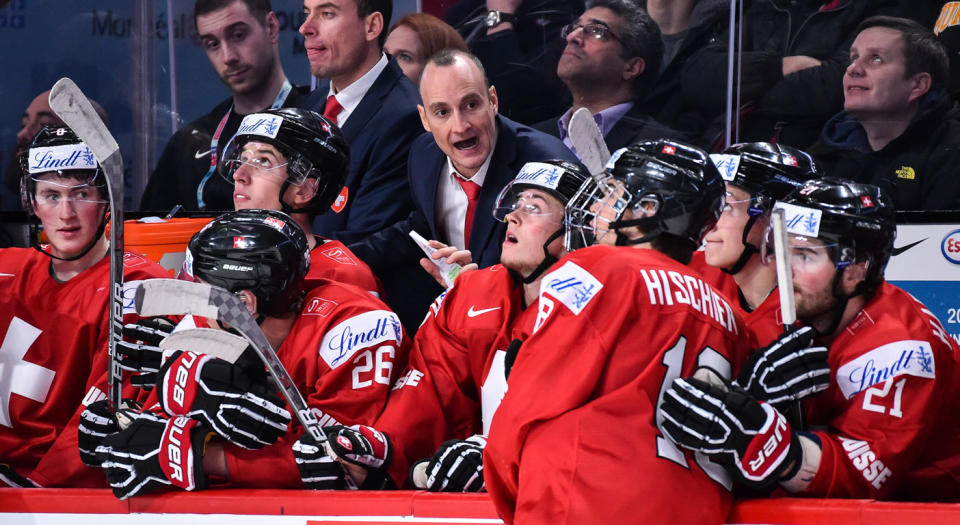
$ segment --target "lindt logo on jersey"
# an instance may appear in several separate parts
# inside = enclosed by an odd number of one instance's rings
[[[277,136],[282,121],[282,117],[277,115],[261,114],[252,114],[245,117],[238,128],[237,135],[259,135],[274,138]]]
[[[838,385],[847,399],[872,386],[901,375],[910,375],[927,378],[935,378],[935,366],[933,354],[928,341],[898,341],[877,348],[841,366],[837,372]]]
[[[91,170],[97,168],[96,158],[87,146],[83,144],[74,144],[39,148],[32,148],[30,152],[28,169],[29,173],[39,173],[57,170]]]
[[[402,342],[402,330],[399,320],[396,315],[391,312],[374,311],[361,314],[341,323],[328,332],[321,343],[320,352],[325,361],[333,368],[343,363],[359,349],[389,340]]]

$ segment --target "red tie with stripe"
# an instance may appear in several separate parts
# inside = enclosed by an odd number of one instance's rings
[[[334,95],[330,95],[327,99],[323,115],[325,117],[335,124],[337,124],[337,117],[343,108],[337,100]]]
[[[455,174],[455,180],[458,182],[468,198],[468,206],[466,212],[464,226],[464,245],[462,248],[466,249],[469,245],[470,236],[473,219],[475,214],[477,201],[481,188],[481,186],[472,181],[463,179]]]

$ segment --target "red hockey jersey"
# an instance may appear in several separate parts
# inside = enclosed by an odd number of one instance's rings
[[[948,499],[955,501],[960,493],[960,374],[957,346],[929,310],[906,292],[885,282],[860,313],[830,345],[828,359],[833,374],[829,388],[806,401],[807,420],[811,428],[824,428],[814,432],[822,444],[822,458],[816,475],[805,492],[810,495],[824,497],[885,498],[920,500]]]
[[[401,488],[406,482],[410,465],[415,461],[432,456],[441,444],[448,439],[464,439],[475,434],[488,432],[490,421],[506,389],[504,374],[505,349],[514,338],[525,339],[524,326],[531,327],[535,307],[524,310],[522,288],[502,265],[495,265],[484,269],[465,273],[456,279],[454,286],[439,297],[431,307],[426,320],[415,336],[408,366],[395,385],[384,412],[377,421],[376,428],[389,436],[394,448],[394,457],[389,468],[390,476]]]
[[[506,523],[626,523],[642,521],[661,523],[722,523],[731,505],[729,474],[703,456],[682,451],[657,430],[657,408],[665,390],[674,378],[690,376],[698,365],[708,365],[728,376],[742,361],[747,350],[740,338],[743,329],[731,305],[693,270],[654,250],[597,246],[574,251],[559,261],[542,279],[535,329],[521,348],[508,381],[508,391],[494,417],[484,457],[485,482],[499,513]]]
[[[108,256],[66,282],[58,282],[50,273],[50,258],[33,249],[9,248],[0,251],[0,284],[5,290],[0,296],[0,331],[4,338],[0,350],[0,460],[43,486],[104,487],[105,479],[99,470],[86,468],[80,461],[77,445],[77,425],[83,406],[105,397],[109,330],[108,304],[111,299]],[[133,295],[140,279],[170,277],[161,266],[128,251],[124,259],[125,287],[124,322],[134,322]]]
[[[316,237],[317,244],[311,252],[311,266],[304,280],[304,287],[309,290],[321,284],[322,280],[330,280],[357,286],[373,294],[382,300],[386,299],[380,282],[366,263],[358,258],[340,241]]]
[[[277,350],[277,355],[322,426],[363,424],[371,426],[384,407],[390,387],[406,365],[409,342],[396,315],[378,299],[361,289],[331,281],[318,281],[317,286],[305,297],[302,309],[289,334]],[[291,448],[303,431],[295,419],[290,429],[277,443],[260,450],[248,450],[229,444],[224,445],[231,486],[274,488],[303,488]]]

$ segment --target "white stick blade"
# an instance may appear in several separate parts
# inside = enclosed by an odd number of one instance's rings
[[[159,347],[164,349],[190,351],[197,353],[207,354],[234,364],[249,344],[246,339],[232,334],[223,330],[207,328],[192,328],[175,331],[161,341]]]
[[[135,301],[135,307],[138,314],[145,317],[176,315],[196,315],[214,319],[218,318],[218,308],[210,303],[210,286],[206,284],[164,278],[144,280],[137,289]]]
[[[784,210],[775,208],[772,213],[772,221],[774,237],[774,247],[777,271],[777,277],[782,321],[785,326],[792,326],[796,321],[796,314],[792,276],[792,269],[790,263],[790,258]]]
[[[603,173],[605,166],[611,155],[592,113],[586,108],[580,108],[572,114],[568,127],[568,132],[572,143],[583,164],[595,178]]]
[[[75,83],[67,77],[61,79],[52,87],[49,97],[49,104],[54,111],[88,146],[101,164],[105,164],[110,156],[119,150],[117,143],[87,98]]]

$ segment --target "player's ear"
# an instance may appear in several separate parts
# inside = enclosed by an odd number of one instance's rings
[[[257,308],[257,297],[252,291],[248,290],[243,290],[236,292],[236,294],[244,304],[252,315],[256,316]]]
[[[866,278],[866,273],[871,261],[867,260],[859,261],[844,268],[842,279],[842,286],[846,293],[852,293],[858,284]]]
[[[298,186],[291,185],[288,190],[289,197],[287,201],[294,208],[303,208],[311,201],[318,191],[318,178],[310,178],[304,179],[304,182]]]

